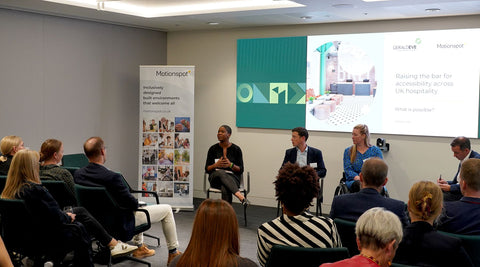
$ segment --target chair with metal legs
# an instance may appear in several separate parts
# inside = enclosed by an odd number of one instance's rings
[[[247,200],[247,196],[250,191],[250,173],[246,171],[247,175],[247,182],[245,187],[244,178],[244,174],[242,174],[240,178],[240,183],[239,190],[244,196]],[[222,194],[221,190],[216,188],[210,187],[208,179],[209,174],[205,172],[204,176],[204,180],[203,189],[207,196],[207,198],[210,198],[210,193],[217,193]],[[243,208],[244,212],[244,216],[245,226],[247,226],[247,214],[246,212],[247,206],[244,205]],[[208,187],[207,185],[208,182]]]

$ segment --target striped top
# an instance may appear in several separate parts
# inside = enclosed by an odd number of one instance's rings
[[[283,215],[269,222],[264,223],[259,227],[257,237],[257,254],[260,265],[265,266],[269,256],[271,249],[274,245],[284,245],[284,246],[324,248],[341,247],[341,241],[336,227],[332,219],[320,216],[316,217],[305,211],[304,213],[296,216],[291,216]]]

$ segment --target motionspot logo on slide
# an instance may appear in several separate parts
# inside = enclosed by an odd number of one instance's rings
[[[161,77],[167,76],[171,76],[180,77],[178,78],[186,77],[190,75],[191,71],[190,70],[188,71],[177,72],[165,71],[156,71],[156,76],[163,76]]]
[[[462,49],[464,48],[464,44],[462,43],[460,44],[437,44],[437,48],[444,49]]]

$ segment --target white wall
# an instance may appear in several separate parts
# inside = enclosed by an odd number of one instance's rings
[[[183,32],[171,32],[167,34],[167,63],[173,65],[196,65],[195,100],[195,128],[194,197],[203,197],[203,170],[208,147],[216,142],[216,132],[220,124],[230,124],[233,129],[231,140],[242,148],[244,155],[245,169],[251,172],[252,180],[252,189],[250,195],[253,204],[271,206],[276,206],[272,182],[282,162],[285,149],[291,147],[289,130],[280,130],[241,128],[235,128],[236,108],[236,43],[238,39],[349,33],[468,28],[480,27],[480,15],[472,16],[368,22],[341,23],[279,27],[244,28],[239,29]],[[452,138],[438,138],[414,136],[382,135],[391,146],[391,151],[383,155],[390,167],[388,188],[392,197],[406,201],[410,186],[416,181],[426,179],[434,181],[441,173],[444,178],[453,177],[457,170],[458,162],[451,153],[449,143]],[[344,149],[351,144],[350,133],[311,132],[308,144],[322,150],[327,170],[325,184],[324,213],[329,211],[334,192],[343,171],[342,158]],[[476,138],[473,142],[473,149],[480,150],[480,141]],[[374,134],[372,140],[380,136]]]
[[[56,138],[64,142],[65,154],[74,153],[83,153],[83,142],[90,136],[102,136],[106,142],[108,157],[106,166],[125,174],[131,184],[136,184],[138,176],[139,82],[139,65],[158,64],[166,64],[166,34],[162,32],[125,27],[93,22],[27,13],[0,9],[0,138],[6,135],[18,135],[22,137],[26,145],[32,149],[38,150],[45,139]]]

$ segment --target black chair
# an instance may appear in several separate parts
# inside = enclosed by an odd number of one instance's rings
[[[154,191],[140,190],[136,190],[132,188],[121,173],[119,173],[122,177],[124,183],[127,187],[128,188],[130,193],[133,194],[139,194],[143,197],[154,197],[156,202],[156,204],[160,204],[158,193]],[[160,238],[157,236],[152,235],[147,233],[144,233],[144,236],[146,236],[156,240],[157,242],[157,247],[161,246],[160,245]]]
[[[42,266],[45,261],[52,261],[55,266],[62,264],[66,254],[72,250],[68,241],[61,236],[44,229],[41,225],[28,210],[23,200],[13,199],[0,199],[1,233],[4,243],[15,266],[22,266],[20,261],[26,257],[34,261],[35,266]],[[71,228],[70,231],[78,231],[79,234],[82,231],[78,225],[71,224],[61,226]]]
[[[62,166],[67,167],[76,167],[81,168],[87,166],[89,163],[89,161],[85,154],[81,153],[77,153],[79,154],[68,154],[63,156],[62,161]]]
[[[247,200],[247,196],[250,191],[250,174],[251,173],[247,172],[247,183],[245,187],[244,177],[243,173],[240,177],[240,183],[239,190],[244,196]],[[208,178],[209,174],[205,172],[204,177],[203,189],[207,196],[207,198],[210,198],[210,193],[222,193],[220,189],[214,188],[209,186],[210,184]],[[246,211],[248,206],[244,206],[243,205],[245,226],[247,226],[247,215]],[[207,184],[208,182],[208,186],[207,188]]]
[[[6,183],[7,176],[4,175],[0,175],[0,194],[2,193]]]
[[[349,253],[346,247],[332,248],[313,248],[293,247],[277,245],[273,246],[268,260],[266,264],[267,267],[289,267],[293,266],[312,267],[317,267],[324,263],[330,263],[349,258]]]
[[[66,166],[60,166],[64,169],[68,170],[73,177],[75,173],[79,168],[80,170],[80,167]]]
[[[61,208],[63,208],[67,206],[77,206],[77,201],[76,197],[68,188],[66,183],[62,181],[50,180],[41,180],[42,184],[49,192],[57,202]]]
[[[339,234],[342,242],[342,246],[348,248],[350,255],[357,255],[360,253],[357,246],[355,230],[356,222],[345,220],[339,218],[335,218],[334,221],[336,225]]]
[[[122,228],[122,223],[124,216],[129,216],[126,214],[131,214],[132,210],[121,207],[104,187],[89,187],[76,184],[75,187],[77,198],[79,206],[86,208],[92,215],[92,216],[98,220],[107,231],[110,234],[117,239],[125,242],[131,240],[133,236],[127,233]],[[141,212],[145,213],[147,221],[146,223],[135,227],[133,235],[138,234],[150,229],[151,225],[150,217],[148,211],[143,209],[137,209],[136,212]],[[129,256],[123,256],[120,258],[124,258],[151,266],[149,262]],[[109,259],[112,261],[116,259]]]
[[[159,199],[158,193],[154,191],[140,190],[133,189],[129,184],[121,173],[119,173],[122,177],[124,183],[127,187],[128,188],[130,193],[133,194],[141,194],[141,196],[146,197],[154,197],[156,202],[156,204],[160,204]]]
[[[439,233],[450,236],[458,238],[462,240],[462,243],[474,266],[480,266],[480,236],[476,235],[464,235],[456,234],[440,231],[439,232]]]

